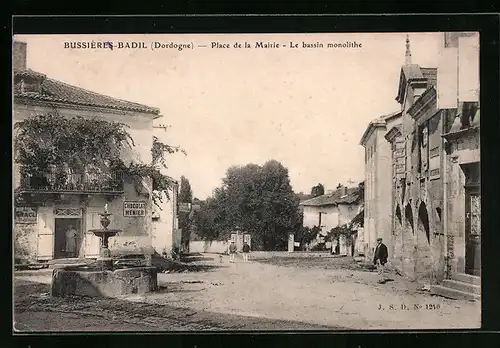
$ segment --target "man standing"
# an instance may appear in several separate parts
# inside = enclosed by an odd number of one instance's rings
[[[230,261],[230,263],[233,263],[235,258],[235,253],[236,255],[237,248],[234,242],[235,241],[231,241],[231,243],[229,247]]]
[[[76,244],[77,232],[73,227],[71,224],[66,232],[65,250],[67,254],[68,257],[75,257],[76,255],[76,250],[77,242]]]
[[[243,258],[244,262],[247,262],[248,260],[248,255],[250,251],[250,247],[248,243],[246,242],[244,242],[242,250],[243,252]]]
[[[377,238],[377,246],[375,250],[374,257],[374,263],[377,267],[378,272],[379,276],[379,280],[378,283],[383,284],[384,284],[386,280],[385,277],[384,273],[385,269],[384,269],[387,262],[388,255],[388,251],[386,245],[382,243],[382,238]]]

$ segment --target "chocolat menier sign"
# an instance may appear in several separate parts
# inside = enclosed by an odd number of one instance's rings
[[[145,214],[146,210],[146,202],[140,201],[125,201],[123,204],[123,216],[126,217],[143,217],[147,214]]]

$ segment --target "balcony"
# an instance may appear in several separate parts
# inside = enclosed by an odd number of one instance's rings
[[[22,176],[20,182],[20,190],[23,192],[29,192],[38,193],[42,192],[53,193],[77,193],[88,194],[92,193],[109,194],[122,194],[124,190],[123,180],[123,176],[118,173],[97,174],[91,173],[74,173],[70,174],[52,173],[45,173],[26,176]]]

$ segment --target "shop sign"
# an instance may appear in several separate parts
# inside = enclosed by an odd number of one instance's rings
[[[123,205],[123,216],[126,217],[144,217],[146,214],[146,202],[140,201],[125,201]]]
[[[15,221],[16,223],[20,223],[33,224],[37,222],[37,208],[35,207],[15,207]]]

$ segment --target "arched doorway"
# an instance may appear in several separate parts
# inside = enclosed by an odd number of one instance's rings
[[[394,216],[395,216],[393,227],[394,253],[394,259],[402,263],[403,249],[403,223],[401,209],[399,203],[396,208]]]
[[[404,273],[413,279],[415,270],[414,263],[414,223],[413,212],[410,202],[404,207],[404,220],[402,228],[402,264]]]
[[[418,214],[418,221],[416,231],[416,241],[417,239],[415,254],[415,271],[417,279],[427,280],[431,279],[433,271],[432,254],[431,241],[428,210],[425,203],[421,202],[419,205]]]

